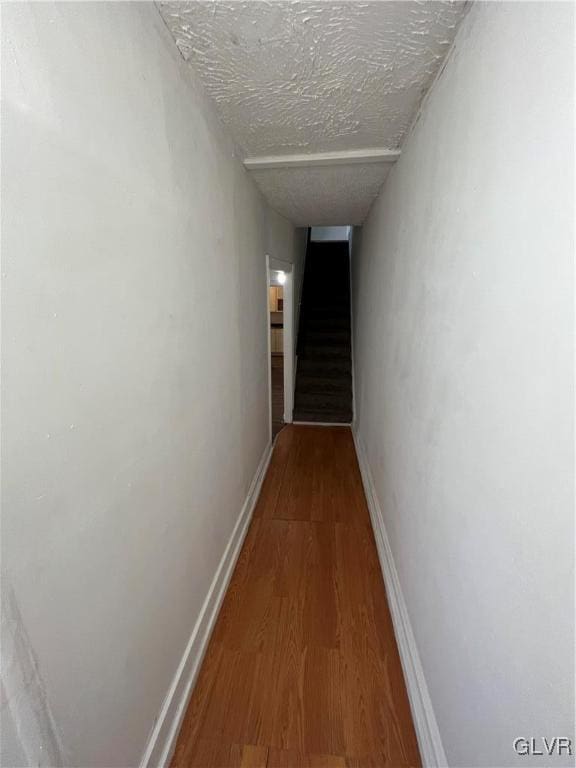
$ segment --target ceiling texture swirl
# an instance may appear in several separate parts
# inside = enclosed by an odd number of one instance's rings
[[[467,7],[466,2],[362,0],[313,0],[182,0],[158,2],[158,8],[182,56],[192,66],[237,146],[243,160],[272,207],[299,225],[361,224],[400,150],[401,144],[423,98],[451,46],[458,25]]]

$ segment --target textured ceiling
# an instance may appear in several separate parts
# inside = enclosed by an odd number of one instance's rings
[[[372,203],[384,181],[391,166],[384,164],[356,164],[305,168],[256,170],[250,173],[273,208],[298,226],[316,225],[321,226],[348,224],[361,224],[366,216]]]
[[[180,51],[194,68],[244,157],[373,148],[398,148],[424,94],[446,54],[464,10],[463,2],[355,0],[335,2],[328,0],[185,0],[177,2],[158,2],[158,7]],[[291,200],[295,200],[303,173],[276,171],[278,183],[272,186],[277,206],[282,186]],[[354,174],[357,178],[351,189],[340,188],[339,195],[363,194],[361,180],[367,174],[364,166],[335,175],[349,180]],[[329,170],[313,168],[316,191],[335,202],[339,192],[320,183],[319,176],[331,177]],[[370,173],[365,194],[372,195],[374,180]],[[378,169],[383,179],[386,168]],[[263,171],[253,172],[258,180]],[[268,184],[271,171],[264,175]],[[284,213],[293,216],[285,205]]]

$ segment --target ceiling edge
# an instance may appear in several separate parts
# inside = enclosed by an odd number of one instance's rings
[[[346,165],[366,163],[394,163],[400,156],[400,150],[383,148],[366,148],[331,152],[248,157],[244,159],[244,166],[249,170],[257,170],[275,168],[313,167],[333,165]]]

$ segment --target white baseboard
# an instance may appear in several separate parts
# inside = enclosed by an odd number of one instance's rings
[[[240,513],[233,530],[177,670],[171,684],[141,761],[140,768],[166,768],[169,764],[192,691],[227,588],[251,519],[252,515],[271,456],[272,444],[267,445]]]
[[[388,601],[403,669],[414,724],[424,768],[443,768],[448,765],[428,690],[415,640],[384,523],[384,519],[378,500],[370,468],[362,440],[355,429],[353,435],[364,487],[375,537],[380,563],[382,568]]]

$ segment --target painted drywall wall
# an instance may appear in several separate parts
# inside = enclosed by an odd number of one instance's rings
[[[3,101],[2,112],[3,453],[2,546],[3,584],[9,585],[17,607],[7,625],[10,636],[27,640],[14,658],[13,685],[2,708],[6,734],[31,734],[23,743],[10,745],[10,755],[26,754],[27,765],[55,764],[42,741],[43,722],[52,722],[62,763],[71,766],[137,766],[268,441],[266,253],[293,247],[293,226],[269,211],[173,43],[153,3],[31,3],[2,6]],[[26,675],[17,691],[21,660],[29,664],[46,701],[38,724],[26,719]]]
[[[297,336],[299,328],[299,324],[305,266],[306,253],[308,242],[308,232],[307,228],[296,228],[295,231],[293,245],[293,259],[295,275],[294,280],[294,325],[295,329],[294,340],[295,350],[297,345]]]
[[[292,295],[294,326],[293,342],[296,349],[297,336],[304,272],[308,230],[304,227],[294,227],[283,217],[270,209],[267,217],[268,239],[268,252],[272,259],[292,263],[292,270],[293,290]]]
[[[453,766],[574,765],[574,757],[519,757],[512,748],[515,737],[574,736],[573,262],[574,234],[573,5],[562,3],[477,3],[463,23],[445,69],[431,91],[417,123],[355,243],[353,266],[356,425],[365,447],[448,762]]]
[[[267,215],[268,245],[268,253],[272,259],[278,259],[292,264],[293,283],[294,287],[293,296],[293,310],[296,323],[299,317],[299,309],[301,298],[307,242],[307,229],[303,227],[294,227],[289,221],[273,210],[269,210]]]

